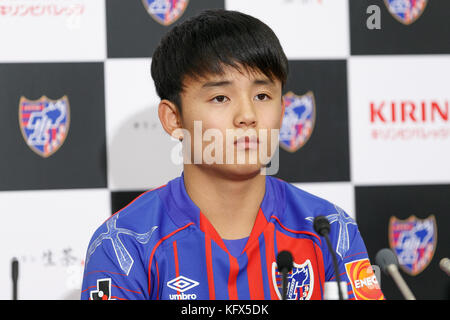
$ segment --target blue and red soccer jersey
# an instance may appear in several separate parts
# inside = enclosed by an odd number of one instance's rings
[[[163,299],[182,300],[235,299],[245,300],[281,299],[281,277],[276,264],[277,253],[287,249],[293,254],[294,266],[288,277],[287,299],[325,299],[325,284],[335,280],[332,258],[324,239],[316,234],[313,227],[314,217],[321,215],[326,216],[331,224],[330,239],[337,256],[340,272],[340,280],[347,282],[347,295],[349,299],[384,299],[370,264],[365,246],[354,220],[338,207],[274,177],[266,176],[265,194],[249,238],[240,242],[243,248],[233,252],[221,238],[205,216],[189,197],[184,186],[183,175],[163,186],[144,193],[123,209],[112,216],[99,227],[90,241],[86,257],[81,299]]]

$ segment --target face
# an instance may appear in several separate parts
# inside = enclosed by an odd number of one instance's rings
[[[263,166],[268,162],[278,144],[278,134],[284,112],[284,106],[282,102],[282,93],[281,82],[276,79],[272,81],[260,71],[248,71],[244,68],[238,69],[226,66],[224,75],[213,75],[197,80],[190,78],[184,79],[184,88],[181,94],[182,109],[181,124],[188,138],[183,140],[183,148],[189,150],[191,162],[208,170],[239,176],[258,174]]]

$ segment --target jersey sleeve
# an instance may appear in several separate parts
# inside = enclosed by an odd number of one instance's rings
[[[346,281],[347,287],[347,298],[353,300],[383,300],[384,296],[381,290],[368,256],[367,250],[356,223],[348,214],[338,207],[336,207],[337,214],[333,214],[327,217],[331,224],[330,239],[337,258],[339,269],[339,275],[341,283]],[[331,256],[329,254],[326,265],[326,281],[336,281],[334,269]]]
[[[140,300],[149,299],[148,290],[148,268],[145,256],[137,243],[120,235],[106,232],[102,233],[96,232],[93,237],[89,245],[86,257],[81,293],[81,300]]]

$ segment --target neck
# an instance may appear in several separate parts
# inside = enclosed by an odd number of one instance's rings
[[[184,165],[184,181],[187,193],[191,199],[200,209],[222,238],[227,239],[237,239],[246,237],[250,235],[252,229],[262,201],[265,193],[265,176],[260,174],[259,171],[253,174],[242,176],[238,175],[234,176],[227,174],[222,174],[211,168],[192,165]]]

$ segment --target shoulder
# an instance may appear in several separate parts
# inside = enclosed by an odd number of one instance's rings
[[[89,244],[88,253],[88,257],[95,252],[97,246],[101,245],[105,246],[104,239],[112,240],[106,243],[108,248],[112,250],[118,249],[113,245],[115,240],[119,240],[124,244],[134,243],[134,246],[153,246],[162,238],[177,228],[170,218],[167,214],[164,205],[159,196],[159,192],[165,188],[166,185],[144,192],[122,209],[115,213],[101,224],[93,234]]]
[[[351,254],[362,253],[366,252],[365,246],[360,234],[356,221],[343,209],[334,203],[305,191],[289,183],[277,180],[284,185],[285,193],[285,208],[278,218],[280,224],[286,228],[294,230],[307,231],[316,234],[314,227],[314,219],[319,216],[325,216],[330,224],[330,239],[338,255],[343,258]]]
[[[105,221],[100,226],[96,232],[100,232],[109,226],[125,228],[135,231],[141,231],[159,222],[162,218],[164,209],[158,195],[158,191],[166,186],[161,186],[161,187],[144,192],[123,208],[115,213]]]
[[[277,178],[270,178],[274,183],[278,185],[278,188],[282,189],[284,207],[282,208],[282,212],[278,212],[278,218],[289,224],[304,225],[305,221],[311,221],[316,217],[322,215],[327,215],[335,213],[339,210],[338,206],[328,200],[308,192],[292,184]]]
[[[285,192],[288,203],[293,205],[296,207],[301,207],[303,213],[305,213],[309,215],[317,212],[321,212],[325,210],[329,210],[331,208],[335,205],[323,198],[308,192],[290,183],[283,181],[285,185]]]

